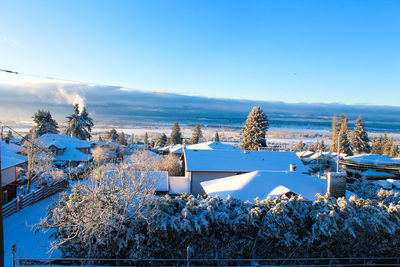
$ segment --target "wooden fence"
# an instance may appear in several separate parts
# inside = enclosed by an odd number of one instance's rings
[[[3,206],[3,219],[17,212],[22,209],[31,205],[56,193],[64,190],[69,187],[69,182],[66,180],[62,180],[57,182],[50,186],[43,187],[35,191],[23,196],[19,196]]]

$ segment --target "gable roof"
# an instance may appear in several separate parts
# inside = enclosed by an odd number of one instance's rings
[[[91,143],[85,140],[82,140],[65,135],[59,134],[45,134],[38,138],[47,148],[54,146],[60,149],[66,149],[61,155],[55,155],[54,158],[57,161],[72,161],[85,162],[90,161],[93,157],[92,155],[83,153],[77,149],[84,148],[91,148]]]
[[[317,200],[316,194],[318,193],[322,195],[326,195],[327,185],[326,180],[304,174],[297,172],[281,172],[259,171],[255,171],[253,172],[212,180],[200,183],[205,191],[210,196],[218,196],[225,198],[229,196],[240,199],[243,201],[251,201],[257,198],[264,199],[268,197],[275,197],[290,193],[294,193],[298,195],[302,195],[305,199],[312,200]],[[346,198],[349,198],[353,193],[346,191]]]
[[[297,166],[297,170],[301,172],[306,172],[308,169],[297,156],[295,152],[271,151],[255,151],[233,150],[188,150],[190,149],[184,151],[185,165],[185,171],[192,171],[215,172],[249,172],[258,170],[279,171],[288,171],[290,164],[294,164]]]
[[[9,144],[4,143],[6,142],[1,141],[1,170],[5,169],[10,168],[10,167],[19,165],[26,162],[28,157],[17,154],[13,151],[13,147],[10,148]]]

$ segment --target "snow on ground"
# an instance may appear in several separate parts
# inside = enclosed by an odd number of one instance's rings
[[[43,232],[39,232],[35,235],[31,227],[39,222],[41,218],[45,217],[47,207],[54,202],[59,200],[60,196],[60,192],[34,204],[4,219],[4,242],[5,266],[12,266],[12,260],[11,245],[16,243],[17,247],[16,258],[38,258],[57,257],[61,256],[61,251],[54,251],[51,255],[47,253],[49,249],[49,238],[48,240],[49,233],[44,234]]]

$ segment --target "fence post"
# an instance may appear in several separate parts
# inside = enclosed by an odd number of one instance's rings
[[[11,246],[12,258],[12,267],[15,267],[15,258],[16,248],[16,244],[12,244]]]
[[[18,196],[16,200],[16,212],[18,212],[21,208],[21,196]]]
[[[190,246],[188,246],[187,249],[187,267],[190,267]]]

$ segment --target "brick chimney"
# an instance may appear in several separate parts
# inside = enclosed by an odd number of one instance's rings
[[[327,175],[327,194],[331,197],[339,198],[340,197],[344,197],[346,192],[346,177],[347,177],[346,173],[342,172],[329,172]]]

